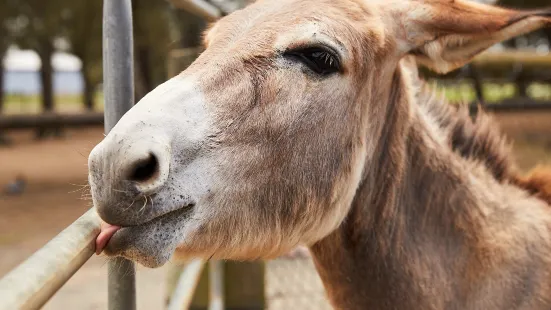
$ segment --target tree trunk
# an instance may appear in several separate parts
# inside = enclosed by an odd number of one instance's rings
[[[52,58],[54,51],[53,46],[49,40],[44,40],[39,48],[38,52],[41,62],[40,76],[42,89],[42,94],[41,101],[43,114],[53,112],[54,108],[53,76],[54,71],[52,63]],[[60,129],[49,130],[45,128],[38,128],[36,135],[37,140],[47,138],[51,134],[56,136],[60,136]]]
[[[517,64],[519,66],[515,73],[515,85],[517,89],[517,96],[524,98],[528,98],[527,88],[528,90],[529,83],[525,80],[523,76],[524,74],[522,66],[523,66],[521,62]],[[513,45],[515,49],[521,49],[522,47],[518,45],[518,41],[516,40],[515,40]]]
[[[4,102],[4,75],[5,69],[3,65],[3,62],[0,61],[0,116],[3,112]],[[1,53],[0,56],[0,60],[3,59],[3,55]]]
[[[0,115],[2,115],[4,103],[4,73],[5,69],[3,65],[3,62],[0,61]],[[0,131],[0,146],[10,144],[10,141],[3,132]],[[0,60],[2,60],[4,55],[0,53]]]
[[[524,98],[528,98],[529,97],[528,92],[529,82],[521,75],[516,79],[515,83],[518,91],[517,95],[520,97]]]
[[[473,81],[473,85],[477,99],[478,103],[484,106],[485,102],[485,101],[483,89],[483,82],[477,68],[469,64],[468,67],[470,76]]]
[[[149,63],[149,51],[147,47],[144,46],[135,48],[135,56],[136,54],[135,63],[135,94],[136,102],[140,100],[148,93],[152,90],[152,78],[151,69]]]
[[[93,87],[90,77],[89,79],[88,65],[84,62],[82,62],[82,67],[81,72],[83,83],[83,87],[82,98],[85,110],[88,111],[93,111],[94,109],[94,85]]]
[[[41,99],[43,112],[52,112],[54,108],[53,80],[53,73],[52,58],[54,50],[52,44],[49,42],[42,44],[41,49],[38,54],[39,54],[41,62],[40,76],[41,80],[42,92],[42,97]]]

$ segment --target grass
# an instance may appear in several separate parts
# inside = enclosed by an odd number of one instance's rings
[[[18,95],[10,94],[6,96],[4,104],[4,115],[27,114],[38,114],[42,112],[40,100],[40,95]],[[84,105],[80,95],[55,95],[55,111],[61,113],[76,113],[84,111]],[[102,93],[97,93],[95,96],[95,111],[103,111],[103,97]]]
[[[37,114],[41,112],[40,99],[39,95],[7,95],[4,110],[5,115],[24,114]],[[473,102],[476,98],[474,88],[468,83],[460,83],[453,84],[439,85],[439,91],[443,91],[450,102],[455,103]],[[509,98],[514,97],[517,93],[515,85],[511,83],[505,84],[487,83],[482,86],[487,102],[497,102]],[[82,100],[79,95],[57,95],[55,99],[55,111],[62,113],[76,113],[84,111]],[[551,85],[535,83],[529,86],[528,91],[529,96],[534,99],[551,101]],[[103,94],[99,92],[96,95],[96,105],[95,110],[100,112],[103,111]]]
[[[476,100],[476,94],[474,88],[468,83],[458,83],[454,85],[450,84],[440,87],[444,92],[446,97],[453,103],[472,102]],[[483,86],[483,91],[486,101],[490,103],[497,102],[516,96],[517,94],[516,86],[511,83],[504,84],[490,83],[485,83]],[[528,88],[528,94],[532,99],[551,101],[551,85],[537,83],[533,83]]]

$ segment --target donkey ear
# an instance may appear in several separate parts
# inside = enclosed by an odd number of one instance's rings
[[[403,22],[402,38],[398,38],[409,54],[416,56],[418,62],[440,73],[446,73],[460,67],[470,61],[473,57],[497,43],[538,29],[547,26],[551,26],[551,9],[538,11],[521,11],[511,10],[464,0],[410,0],[399,15]]]

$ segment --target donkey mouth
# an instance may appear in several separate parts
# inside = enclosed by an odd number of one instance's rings
[[[104,249],[109,241],[113,236],[121,227],[119,226],[112,225],[102,221],[100,233],[96,238],[95,245],[96,243],[96,249],[95,251],[97,255],[101,254]]]
[[[146,226],[155,226],[160,224],[163,222],[168,221],[175,216],[179,217],[184,214],[189,214],[191,210],[195,205],[193,202],[180,208],[158,216],[140,224],[129,226],[121,226],[110,224],[102,220],[99,234],[96,238],[95,243],[96,247],[95,252],[99,256],[104,250],[106,255],[115,255],[121,243],[120,240],[116,240],[119,235],[131,235],[132,230],[148,228]],[[113,242],[109,242],[113,240],[117,245],[113,246]]]

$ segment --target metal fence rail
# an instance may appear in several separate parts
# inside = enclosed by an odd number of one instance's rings
[[[104,118],[102,113],[91,113],[69,114],[47,113],[49,114],[31,115],[20,115],[0,116],[0,130],[16,130],[23,129],[46,128],[69,127],[81,127],[99,125],[103,124]]]
[[[24,262],[0,280],[0,310],[37,309],[44,305],[95,252],[95,240],[100,231],[99,220],[94,209],[86,213]]]
[[[169,0],[175,7],[182,9],[199,16],[209,21],[214,21],[221,17],[223,13],[220,9],[210,3],[203,0]]]

